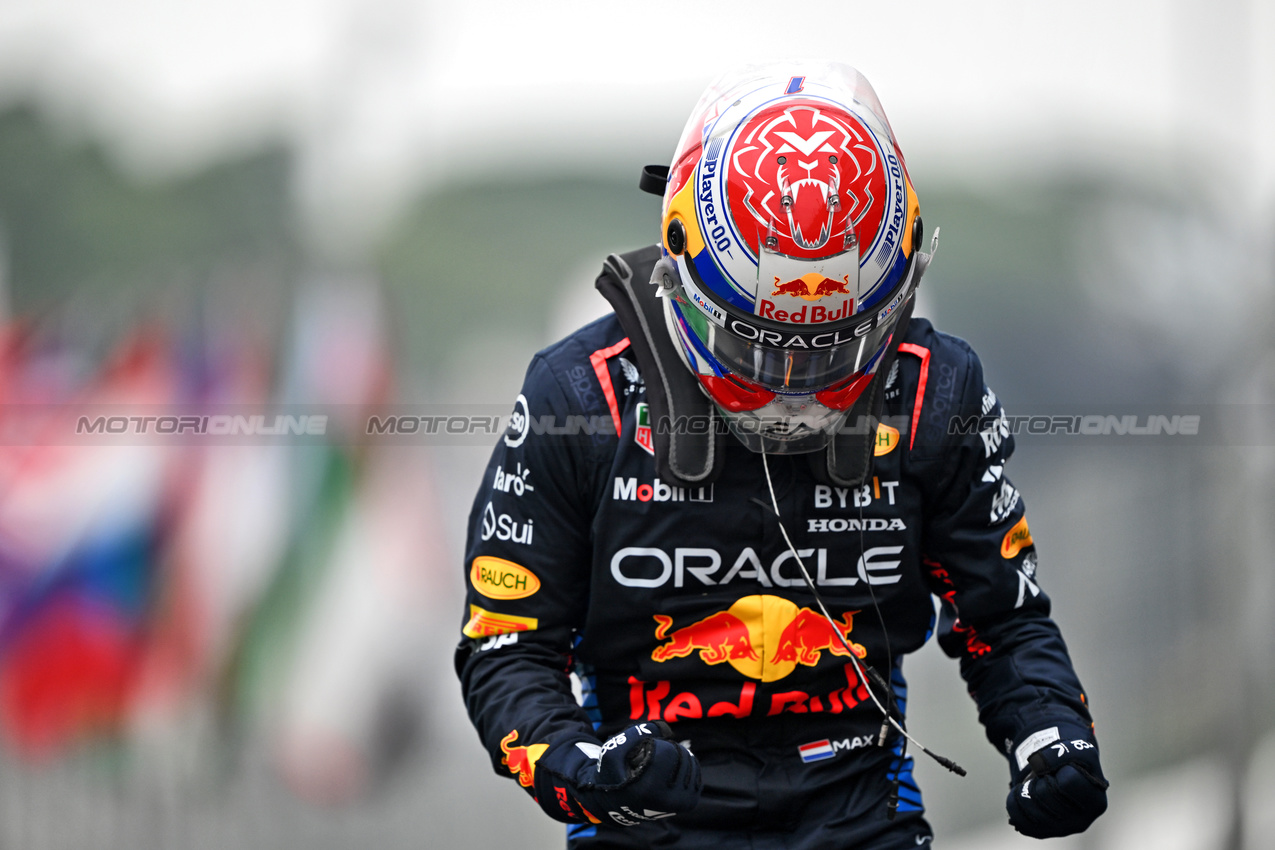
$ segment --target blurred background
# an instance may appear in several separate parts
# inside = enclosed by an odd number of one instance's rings
[[[464,522],[492,442],[361,441],[365,413],[381,404],[509,407],[532,352],[606,310],[591,284],[605,255],[656,241],[659,200],[636,189],[641,165],[666,162],[698,94],[716,72],[744,61],[813,54],[851,61],[873,82],[900,139],[928,228],[944,233],[918,312],[974,344],[1008,413],[1201,413],[1201,437],[1158,441],[1020,436],[1012,477],[1026,495],[1042,575],[1096,713],[1112,809],[1087,835],[1058,843],[1072,848],[1275,848],[1275,530],[1275,3],[1265,0],[888,3],[444,2],[437,0],[1,0],[0,10],[0,532],[0,847],[562,847],[563,835],[512,782],[494,776],[465,716],[449,660],[460,617]],[[919,779],[943,848],[1027,847],[1004,822],[1005,762],[985,741],[954,664],[930,645],[910,662],[911,724],[922,740],[971,769],[964,781],[918,762]],[[91,441],[9,427],[23,412],[88,405],[155,411],[264,411],[271,405],[329,413],[325,436],[304,439]]]

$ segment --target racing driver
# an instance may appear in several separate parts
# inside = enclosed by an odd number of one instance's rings
[[[647,166],[640,185],[663,197],[659,244],[607,259],[597,285],[614,312],[535,355],[473,506],[466,553],[467,597],[456,664],[468,710],[497,773],[521,783],[548,816],[567,823],[567,847],[916,848],[932,839],[911,769],[918,744],[906,733],[903,658],[935,634],[945,652],[957,658],[989,740],[1009,760],[1008,822],[1031,837],[1083,832],[1106,808],[1106,788],[1087,702],[1037,577],[1037,554],[1019,493],[1004,472],[1015,440],[969,345],[912,316],[916,290],[939,242],[924,250],[919,203],[889,123],[870,85],[855,69],[834,63],[751,66],[718,79],[700,98],[669,167]]]

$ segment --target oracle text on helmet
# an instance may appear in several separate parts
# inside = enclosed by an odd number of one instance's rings
[[[810,335],[786,331],[765,330],[736,318],[730,317],[730,329],[736,334],[746,339],[765,345],[784,348],[829,348],[852,342],[870,332],[877,323],[872,319],[868,319],[852,329],[843,329]]]

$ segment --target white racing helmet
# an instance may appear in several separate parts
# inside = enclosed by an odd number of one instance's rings
[[[655,272],[664,285],[666,321],[680,355],[740,438],[752,449],[780,453],[809,452],[825,447],[872,380],[895,331],[901,309],[913,295],[930,255],[918,251],[922,230],[917,199],[883,108],[867,80],[847,64],[789,64],[752,66],[724,75],[707,88],[687,123],[670,166],[662,207],[663,257]]]

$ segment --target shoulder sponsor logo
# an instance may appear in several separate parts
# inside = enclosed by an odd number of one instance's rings
[[[497,514],[491,502],[488,502],[484,510],[481,528],[481,539],[486,542],[494,537],[499,540],[530,545],[532,541],[534,520],[529,519],[521,523],[504,513]]]
[[[639,483],[636,477],[616,477],[614,481],[613,500],[619,501],[660,502],[713,502],[713,485],[687,488],[663,483],[659,478],[655,478],[653,484]]]
[[[483,596],[493,599],[518,599],[528,597],[536,593],[540,588],[540,581],[530,570],[514,562],[491,556],[479,556],[474,559],[471,569],[470,578],[472,586]]]
[[[1037,560],[1034,552],[1030,552],[1024,556],[1022,564],[1018,572],[1018,593],[1014,609],[1020,608],[1027,599],[1028,592],[1034,597],[1039,595],[1040,589],[1033,580],[1037,566]]]
[[[611,575],[621,586],[639,588],[659,588],[672,582],[673,588],[687,585],[687,574],[702,585],[725,585],[737,579],[752,579],[763,587],[799,587],[805,584],[791,550],[782,551],[766,566],[753,547],[746,547],[739,553],[721,578],[717,578],[726,561],[716,548],[677,547],[670,552],[657,547],[626,547],[615,552],[610,561]],[[903,552],[903,546],[869,547],[859,558],[853,574],[836,575],[830,567],[827,548],[800,549],[797,554],[810,566],[814,566],[816,585],[832,587],[850,587],[862,582],[873,585],[894,584],[901,580],[901,560],[889,560]]]
[[[1007,480],[1002,480],[1000,491],[993,499],[989,523],[995,524],[1005,519],[1019,503],[1020,495],[1014,486]]]
[[[929,398],[927,403],[928,411],[922,413],[922,423],[923,433],[931,435],[942,434],[948,425],[953,404],[953,397],[957,388],[957,370],[950,364],[939,361],[937,371],[937,381],[932,395],[927,391]]]
[[[518,640],[518,632],[512,632],[507,634],[493,635],[481,641],[475,649],[479,652],[488,651],[516,644]]]
[[[979,432],[985,451],[985,457],[990,458],[1001,446],[1004,439],[1010,435],[1010,426],[1003,408],[998,417],[991,421],[986,429]]]
[[[635,392],[641,392],[645,390],[645,386],[644,381],[636,365],[623,356],[619,356],[617,360],[626,383],[623,395],[627,396]]]
[[[599,387],[594,371],[582,365],[576,365],[567,372],[566,376],[578,402],[585,412],[597,410],[602,403],[595,391],[595,387]]]
[[[839,752],[852,750],[873,746],[875,742],[874,736],[866,735],[852,737],[835,741],[827,739],[808,743],[797,747],[803,763],[810,763],[835,757]]]
[[[530,429],[530,417],[527,399],[521,392],[516,399],[513,411],[510,417],[510,422],[504,436],[504,443],[511,448],[516,448],[523,444]]]
[[[618,363],[627,382],[631,384],[637,384],[641,382],[640,375],[636,366],[625,357],[619,356],[617,359]]]
[[[1023,548],[1034,545],[1025,515],[1006,533],[1003,539],[1000,552],[1003,558],[1009,559],[1015,557]]]
[[[534,487],[527,481],[531,470],[522,467],[518,461],[514,472],[504,472],[502,466],[498,465],[494,478],[493,485],[494,490],[505,493],[512,493],[516,496],[521,496],[525,492],[534,491]]]
[[[985,387],[986,390],[981,402],[981,414],[988,415],[997,402],[997,398],[994,392],[989,388]]]
[[[894,450],[898,445],[900,441],[900,435],[897,429],[883,423],[878,425],[874,449],[874,456],[880,457],[888,454]]]
[[[461,631],[467,637],[473,639],[524,631],[535,631],[538,627],[538,618],[496,613],[486,610],[472,603],[469,607],[471,617]]]
[[[639,402],[636,406],[635,414],[636,418],[635,442],[649,454],[654,455],[652,431],[650,421],[649,405],[645,402]]]

